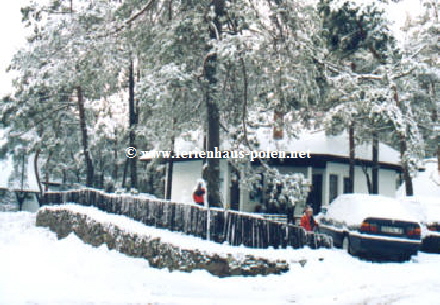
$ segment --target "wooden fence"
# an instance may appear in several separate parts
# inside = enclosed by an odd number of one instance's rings
[[[43,205],[74,203],[86,206],[93,206],[103,211],[120,215],[125,215],[146,225],[170,230],[183,232],[186,234],[206,238],[207,226],[207,208],[194,205],[178,203],[121,194],[111,194],[91,189],[82,189],[73,191],[61,192],[47,192],[41,200]],[[234,211],[227,211],[217,208],[210,208],[210,240],[222,243],[226,242],[232,245],[242,245],[253,248],[285,248],[289,246],[296,249],[304,247],[308,240],[304,231],[301,227],[289,224],[289,225],[266,219],[260,216]]]

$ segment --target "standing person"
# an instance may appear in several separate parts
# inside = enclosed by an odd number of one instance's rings
[[[202,182],[198,182],[198,184],[196,188],[193,193],[193,199],[195,203],[201,206],[204,206],[205,201],[204,198],[206,190],[205,189],[202,185]]]
[[[308,232],[312,232],[318,229],[318,223],[314,220],[313,215],[313,208],[309,206],[308,206],[305,211],[304,215],[301,217],[300,222],[300,226],[301,226]]]

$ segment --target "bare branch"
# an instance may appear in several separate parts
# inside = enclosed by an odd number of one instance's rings
[[[115,31],[109,34],[110,35],[115,34],[123,30],[138,18],[146,12],[151,9],[154,4],[155,4],[156,0],[150,0],[145,6],[133,15],[126,20],[122,26],[117,27]]]

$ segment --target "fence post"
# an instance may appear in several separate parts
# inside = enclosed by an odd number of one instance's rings
[[[206,240],[210,241],[210,221],[211,223],[210,216],[210,209],[209,204],[206,199],[205,201],[206,215]]]

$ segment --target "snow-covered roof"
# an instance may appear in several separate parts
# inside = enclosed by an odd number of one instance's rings
[[[263,127],[255,131],[255,136],[258,143],[259,143],[258,150],[263,151],[305,151],[310,150],[313,159],[313,155],[328,155],[346,158],[349,158],[349,138],[347,132],[334,136],[326,135],[324,131],[303,131],[297,139],[284,138],[280,140],[274,140],[272,136],[274,130],[270,127]],[[175,142],[175,150],[180,151],[192,151],[203,150],[203,133],[199,130],[186,133],[185,137],[178,137]],[[386,144],[379,143],[379,162],[396,165],[400,165],[400,153]],[[355,153],[356,159],[368,160],[372,160],[372,143],[357,144]],[[223,150],[232,150],[231,144],[224,140],[220,148]]]
[[[262,150],[273,150],[296,151],[305,151],[310,150],[312,155],[331,155],[349,158],[349,138],[347,133],[345,132],[339,135],[333,136],[326,135],[324,131],[312,132],[308,131],[304,131],[300,134],[298,139],[290,139],[272,140],[272,129],[267,128],[257,133],[257,140],[261,143],[259,149]],[[398,152],[389,146],[381,143],[379,145],[379,162],[394,164],[400,164],[400,156]],[[372,143],[362,143],[364,144],[356,145],[355,159],[372,160]]]
[[[345,194],[336,198],[330,205],[325,216],[330,217],[338,221],[344,222],[348,225],[360,225],[365,218],[369,217],[386,218],[390,219],[417,222],[419,219],[408,210],[403,203],[393,198],[366,194]]]

